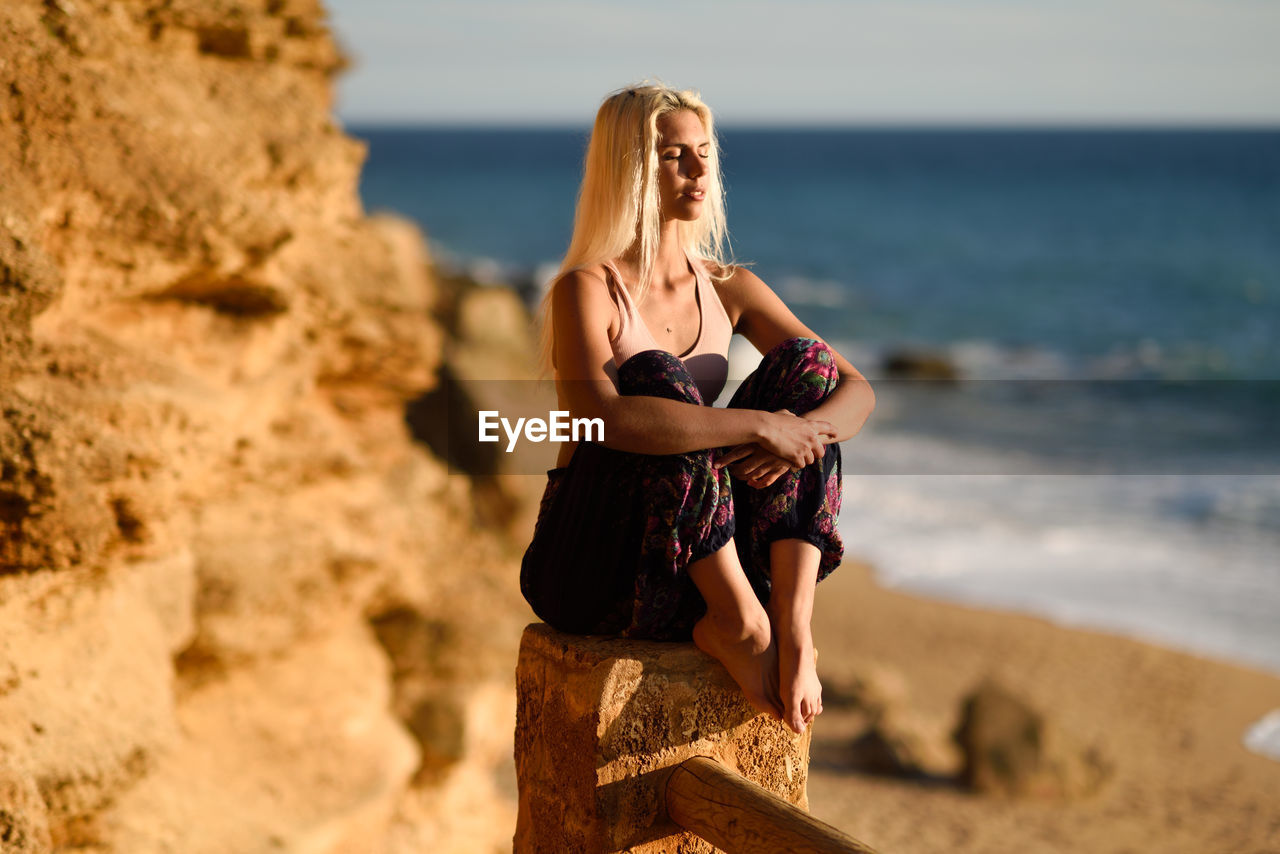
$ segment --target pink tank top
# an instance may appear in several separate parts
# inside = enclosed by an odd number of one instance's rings
[[[700,261],[693,258],[686,250],[686,257],[695,275],[696,297],[700,315],[698,335],[693,345],[683,354],[674,354],[686,365],[704,401],[709,406],[724,388],[728,372],[728,349],[733,332],[732,325],[709,276]],[[619,313],[619,331],[611,341],[614,359],[605,372],[616,382],[616,368],[634,355],[647,350],[664,350],[656,342],[640,315],[616,267],[609,261],[603,264],[612,276],[609,286]]]

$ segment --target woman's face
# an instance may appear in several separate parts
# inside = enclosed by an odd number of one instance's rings
[[[655,125],[658,133],[657,150],[659,163],[658,182],[662,219],[692,221],[701,217],[707,188],[707,160],[710,154],[710,143],[700,118],[692,110],[678,110],[659,117]]]

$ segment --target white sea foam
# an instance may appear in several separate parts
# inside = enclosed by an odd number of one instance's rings
[[[1051,475],[1023,472],[1027,461],[1002,459],[997,470],[986,453],[956,448],[932,439],[880,436],[871,431],[844,446],[846,480],[842,527],[849,552],[871,559],[885,583],[970,602],[1033,612],[1064,623],[1122,632],[1193,652],[1233,659],[1280,673],[1280,576],[1274,560],[1280,539],[1274,531],[1252,525],[1205,523],[1168,510],[1192,494],[1215,496],[1209,501],[1224,503],[1280,493],[1280,477],[1233,478],[1224,476]],[[1003,474],[954,474],[966,468]]]
[[[851,296],[851,290],[848,284],[830,279],[813,279],[795,275],[783,277],[777,284],[778,293],[789,305],[810,306],[832,309],[846,306]]]
[[[1280,708],[1271,711],[1247,730],[1244,739],[1245,746],[1250,750],[1260,755],[1280,761]]]
[[[1060,353],[1042,348],[1026,347],[1013,348],[982,339],[971,339],[956,342],[947,348],[946,352],[962,377],[988,380],[1035,379],[1071,379],[1076,372],[1065,357]]]
[[[993,461],[935,440],[868,434],[844,445],[845,477],[841,529],[848,553],[871,561],[882,584],[968,604],[1037,614],[1064,625],[1114,632],[1209,657],[1227,659],[1280,674],[1280,570],[1274,558],[1280,551],[1280,531],[1249,523],[1252,510],[1237,517],[1232,508],[1280,503],[1280,477],[1063,475],[1017,473],[1020,462],[1006,458],[1002,475],[928,474],[962,470],[958,456],[982,469]],[[1280,713],[1277,709],[1241,736],[1249,750],[1280,760]],[[1189,500],[1227,509],[1197,517],[1174,511]],[[902,474],[909,464],[921,474]]]

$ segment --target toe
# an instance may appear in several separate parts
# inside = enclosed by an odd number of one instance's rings
[[[804,727],[807,723],[803,706],[801,702],[793,702],[787,709],[786,720],[791,729],[797,733],[803,732]]]

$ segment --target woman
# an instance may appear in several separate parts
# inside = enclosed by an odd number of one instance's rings
[[[835,525],[840,499],[839,442],[856,434],[875,405],[870,387],[858,371],[808,329],[756,275],[726,262],[724,202],[711,112],[695,93],[642,84],[608,96],[598,113],[589,144],[570,249],[544,304],[544,345],[555,374],[560,409],[605,422],[603,441],[564,445],[543,497],[535,533],[522,565],[521,589],[539,617],[564,631],[692,641],[724,664],[755,708],[776,715],[799,734],[822,709],[810,625],[815,583],[837,566],[843,550]],[[741,333],[766,357],[723,409],[709,406],[726,382],[729,337]]]

